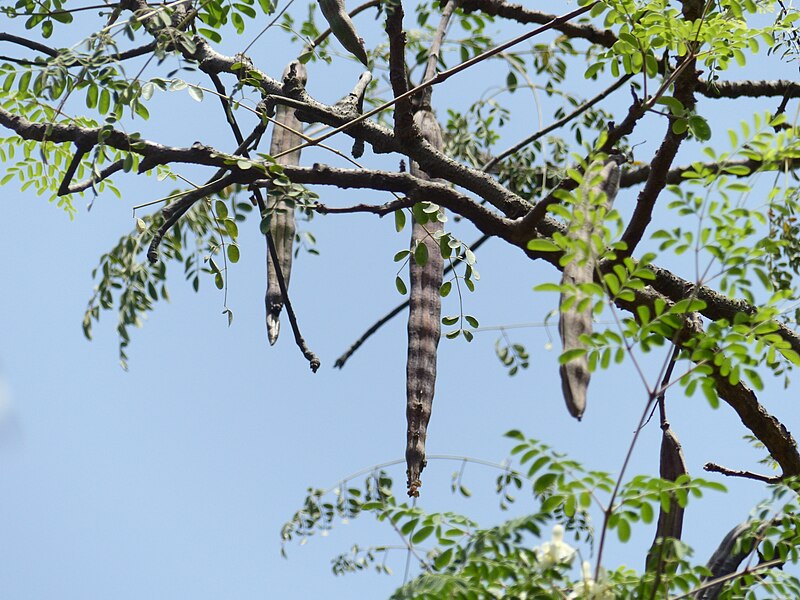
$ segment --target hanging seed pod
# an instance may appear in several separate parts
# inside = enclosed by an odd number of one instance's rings
[[[736,572],[741,564],[756,548],[766,529],[773,524],[770,520],[760,523],[746,521],[737,525],[728,532],[709,560],[706,566],[712,575],[703,579],[703,584],[717,579],[721,581],[700,591],[694,598],[701,600],[714,600],[719,597],[726,582],[725,578]],[[781,568],[779,564],[774,568]]]
[[[648,569],[656,567],[663,559],[668,558],[670,554],[665,554],[665,546],[659,544],[658,539],[664,540],[668,538],[681,539],[684,514],[685,510],[674,497],[669,500],[669,509],[660,508],[655,537],[647,556],[646,563]],[[665,480],[676,481],[680,476],[688,474],[688,471],[680,443],[674,431],[666,420],[662,425],[662,439],[660,453],[660,478]]]
[[[444,224],[437,218],[440,212],[432,214],[413,211],[430,217],[426,222],[413,221],[411,241],[412,256],[409,262],[410,293],[409,302],[407,375],[407,443],[406,454],[408,495],[414,497],[419,495],[418,489],[421,485],[421,473],[426,465],[425,450],[428,423],[430,419],[436,379],[437,349],[441,331],[441,304],[440,291],[443,275],[443,260],[438,242],[434,235],[442,230]],[[440,127],[430,109],[415,113],[414,121],[425,139],[438,150],[443,150],[443,141]],[[412,175],[425,179],[430,179],[413,160],[410,169]],[[423,244],[427,251],[415,251]]]
[[[270,231],[279,260],[280,270],[288,290],[292,265],[295,224],[294,206],[272,191],[267,197],[267,209],[271,213],[270,224]],[[300,144],[304,140],[287,128],[297,131],[302,131],[302,123],[296,118],[294,109],[278,104],[276,108],[275,119],[278,123],[274,126],[269,153],[273,156]],[[274,345],[278,338],[280,327],[279,317],[284,303],[276,270],[271,257],[268,251],[267,256],[267,290],[265,299],[266,309],[266,322],[269,344]],[[297,61],[293,61],[285,69],[283,75],[284,85],[293,68],[296,77],[303,86],[307,81],[307,73],[305,67]],[[277,159],[278,164],[289,165],[299,165],[300,149]]]
[[[574,207],[568,235],[576,244],[575,256],[563,269],[561,284],[575,286],[593,282],[596,258],[591,239],[595,228],[601,225],[598,221],[598,210],[602,206],[609,211],[619,189],[620,171],[619,164],[625,161],[621,155],[611,155],[607,159],[594,161],[585,172],[583,183],[577,191],[577,202]],[[566,310],[560,310],[559,330],[564,352],[577,349],[586,349],[580,335],[592,333],[592,305],[589,296],[578,290],[571,294],[561,294],[559,305],[563,308],[568,297],[573,300]],[[586,407],[586,395],[590,379],[587,356],[582,354],[561,365],[560,370],[563,394],[570,414],[580,420]]]
[[[323,15],[327,21],[333,34],[346,50],[347,50],[366,66],[368,66],[368,58],[365,49],[363,39],[359,37],[352,21],[346,10],[343,0],[318,0],[319,5]]]

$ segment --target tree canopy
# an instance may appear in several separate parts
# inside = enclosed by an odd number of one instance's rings
[[[800,595],[800,582],[784,564],[797,562],[796,478],[800,475],[800,452],[792,434],[760,397],[775,381],[789,389],[791,372],[800,362],[796,276],[800,267],[797,220],[800,149],[797,120],[800,85],[793,79],[762,79],[760,72],[792,73],[800,50],[799,11],[780,0],[604,0],[562,5],[562,14],[549,14],[500,0],[370,1],[356,7],[328,0],[302,7],[262,0],[151,3],[135,0],[77,8],[55,0],[23,1],[2,8],[4,22],[24,22],[24,35],[1,32],[0,121],[8,135],[0,140],[0,158],[8,165],[0,183],[37,191],[74,216],[77,197],[116,194],[119,178],[155,177],[164,184],[162,197],[136,200],[134,226],[100,260],[82,329],[89,338],[104,312],[117,312],[120,361],[126,367],[133,328],[167,296],[167,264],[176,263],[196,291],[207,277],[224,293],[240,255],[239,228],[258,228],[266,241],[265,342],[276,343],[283,313],[297,347],[313,372],[326,362],[302,336],[303,317],[291,307],[293,255],[314,248],[313,230],[298,230],[295,219],[342,219],[356,213],[393,217],[397,231],[410,230],[410,246],[397,252],[396,290],[409,298],[377,321],[333,363],[341,369],[377,329],[408,307],[406,494],[413,499],[423,492],[427,425],[433,413],[439,338],[472,340],[481,316],[470,313],[469,292],[482,283],[476,265],[480,247],[490,238],[550,269],[551,277],[535,287],[538,294],[558,294],[559,366],[567,409],[579,419],[595,410],[589,375],[623,364],[642,391],[642,413],[628,453],[651,416],[662,429],[659,476],[593,472],[518,430],[508,432],[516,464],[502,467],[496,483],[503,503],[512,503],[514,488],[530,489],[536,510],[486,530],[463,515],[426,512],[393,493],[390,476],[375,468],[360,486],[313,491],[282,532],[285,543],[366,512],[394,525],[422,572],[399,588],[395,597],[718,597]],[[675,394],[696,395],[738,416],[772,471],[760,474],[731,465],[707,464],[708,480],[689,475],[678,438],[667,417],[668,398]],[[720,488],[719,475],[749,478],[766,484],[773,499],[723,540],[709,563],[693,564],[682,541],[683,515],[690,497]],[[182,101],[219,104],[216,122],[183,147],[160,135],[158,123],[180,117],[158,108],[165,92],[183,93]],[[626,542],[639,522],[656,529],[641,570],[603,568],[605,541],[611,531]],[[339,101],[324,101],[308,91],[321,68],[352,57],[368,69],[333,93]],[[529,350],[505,336],[497,344],[497,356],[513,376],[529,368]],[[258,41],[291,40],[293,53],[279,71],[249,50]],[[336,559],[336,573],[378,566],[379,548]],[[563,540],[564,528],[594,554],[578,576],[570,567],[576,551]],[[341,206],[320,201],[327,187],[360,191],[365,201]],[[474,95],[464,100],[439,92],[451,78],[472,78]],[[327,152],[340,166],[303,162],[309,148]],[[532,545],[531,536],[544,537],[554,522],[553,541]],[[78,35],[83,40],[68,47],[52,42]],[[222,300],[229,323],[235,313]]]

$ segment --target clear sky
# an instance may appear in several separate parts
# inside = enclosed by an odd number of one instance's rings
[[[392,220],[361,216],[329,216],[302,225],[315,233],[321,256],[300,255],[293,270],[291,293],[303,333],[324,364],[314,375],[293,344],[286,320],[277,347],[268,347],[264,323],[265,252],[256,219],[241,225],[242,261],[230,272],[228,304],[236,315],[230,328],[222,314],[222,296],[207,277],[195,295],[177,265],[170,265],[172,302],[160,304],[141,330],[133,331],[128,373],[118,367],[114,313],[103,314],[90,344],[81,333],[81,319],[93,285],[90,273],[101,255],[133,226],[131,207],[166,195],[173,186],[131,176],[117,178],[123,199],[104,193],[87,213],[87,198],[75,200],[80,210],[74,221],[54,205],[13,183],[4,187],[0,309],[0,589],[4,598],[26,600],[285,598],[383,597],[400,584],[406,554],[394,550],[388,558],[396,577],[360,573],[337,578],[330,574],[330,559],[353,546],[401,543],[390,527],[366,517],[336,526],[331,535],[288,546],[289,560],[280,557],[280,527],[300,507],[308,487],[329,487],[359,469],[402,457],[405,445],[405,315],[395,319],[359,350],[341,372],[332,363],[364,329],[401,299],[394,287],[394,253],[408,245],[408,231],[396,234]],[[557,375],[557,348],[546,347],[554,328],[531,327],[509,330],[509,337],[528,346],[531,368],[510,379],[493,353],[497,331],[479,332],[471,344],[443,339],[428,452],[501,461],[510,448],[501,433],[515,427],[564,451],[593,469],[618,470],[646,397],[630,362],[594,377],[584,422],[576,423],[564,408]],[[522,253],[490,240],[478,254],[479,285],[464,307],[485,325],[540,323],[557,302],[553,295],[533,294],[532,286],[555,277],[552,268],[528,261]],[[729,409],[712,410],[700,396],[688,400],[674,387],[668,415],[684,446],[690,473],[701,476],[705,461],[754,470],[760,454],[739,439],[746,432]],[[164,144],[187,145],[198,139],[228,149],[233,147],[214,99],[197,104],[185,94],[170,94],[151,103],[152,122],[138,126]],[[461,510],[487,527],[532,505],[524,495],[510,513],[500,513],[493,491],[496,471],[469,465],[464,479],[475,495],[468,501],[450,495],[450,477],[458,462],[430,461],[419,505],[427,510]],[[686,514],[686,539],[703,558],[765,492],[757,483],[726,481],[733,493],[692,504]],[[309,92],[331,102],[348,93],[360,71],[358,64],[337,56],[332,66],[310,65]],[[274,30],[250,51],[260,66],[277,77],[290,57],[285,35]],[[640,567],[653,530],[644,526],[627,547],[612,544],[607,564]],[[645,430],[630,472],[657,472],[659,428],[654,420]],[[792,393],[772,387],[761,397],[792,431],[800,430],[800,418],[789,403]],[[474,90],[474,76],[466,74],[433,94],[440,106],[463,105]],[[328,188],[319,190],[324,203],[386,202],[385,195],[344,193]],[[361,18],[368,47],[383,40],[371,17]],[[364,163],[396,169],[397,158],[374,157],[368,148]],[[652,135],[637,158],[644,159],[657,143],[662,127],[653,120]],[[339,164],[341,159],[313,150],[302,161]],[[623,190],[616,201],[624,213],[635,201],[635,190]],[[624,89],[605,106],[621,113],[629,99]],[[404,467],[391,468],[397,495],[404,493]],[[504,131],[504,144],[517,140],[524,126]],[[699,145],[691,142],[679,163],[696,158]],[[664,352],[644,362],[653,378]],[[467,242],[478,235],[462,223],[456,231]],[[444,302],[445,314],[458,312],[453,295]],[[717,124],[746,115],[716,115]],[[199,74],[188,74],[187,81],[206,84]],[[531,102],[518,91],[515,107]],[[764,112],[775,107],[766,102],[754,105]],[[504,28],[500,40],[517,31]]]

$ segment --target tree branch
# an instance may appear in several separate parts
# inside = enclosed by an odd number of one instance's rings
[[[745,97],[773,97],[785,95],[789,98],[800,98],[800,83],[788,80],[761,81],[751,80],[744,81],[698,81],[696,88],[697,92],[709,98],[727,98],[731,99]]]
[[[482,166],[481,170],[489,173],[497,163],[551,132],[565,125],[605,98],[618,89],[634,76],[629,74],[622,77],[616,81],[610,86],[589,100],[578,106],[575,110],[556,121],[524,139],[496,156]]]
[[[786,477],[782,476],[769,476],[763,475],[749,471],[729,469],[711,462],[707,462],[703,468],[705,472],[715,472],[727,476],[744,478],[758,481],[769,484],[776,484],[781,482]]]
[[[500,237],[509,241],[513,221],[495,213],[444,183],[424,180],[407,173],[398,173],[382,171],[368,171],[334,168],[324,165],[316,164],[310,168],[306,167],[284,166],[284,173],[295,183],[330,185],[343,188],[381,190],[406,194],[415,201],[425,200],[433,202],[463,216],[471,221],[485,234]],[[257,179],[252,183],[258,186],[268,186],[271,180]],[[374,207],[368,211],[379,215],[379,208]],[[398,206],[405,201],[399,201]]]
[[[488,15],[497,16],[524,24],[543,24],[551,22],[556,16],[528,9],[519,4],[514,4],[499,0],[458,0],[459,7],[466,12],[480,11]],[[602,46],[610,48],[619,39],[609,30],[605,30],[587,24],[560,23],[553,28],[571,38],[580,38]]]
[[[0,32],[0,42],[10,42],[41,53],[54,58],[59,57],[59,50],[50,47],[29,39],[7,33]]]

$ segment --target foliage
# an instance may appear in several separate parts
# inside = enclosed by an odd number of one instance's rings
[[[582,557],[597,556],[599,535],[592,515],[611,514],[603,526],[614,531],[621,542],[629,543],[633,529],[651,525],[660,509],[667,509],[674,496],[682,508],[701,498],[706,491],[725,492],[723,485],[703,479],[684,477],[674,481],[639,475],[625,482],[612,502],[616,480],[608,473],[585,470],[580,464],[515,430],[505,435],[516,443],[511,450],[511,461],[497,466],[496,490],[505,511],[517,500],[510,491],[523,494],[521,501],[527,514],[510,518],[495,526],[485,528],[467,517],[449,512],[429,513],[397,498],[392,491],[392,480],[383,466],[372,471],[363,479],[363,490],[348,478],[330,490],[311,489],[302,507],[282,529],[283,542],[304,541],[312,535],[329,532],[339,520],[343,522],[370,514],[393,530],[403,543],[398,546],[353,547],[351,551],[333,558],[333,573],[342,574],[372,569],[391,575],[390,554],[407,550],[419,563],[421,574],[398,589],[392,598],[532,598],[583,598],[684,597],[708,584],[710,572],[704,565],[693,563],[691,548],[677,540],[668,540],[671,558],[641,573],[625,566],[602,572],[591,593],[584,595],[586,576],[578,579],[570,551],[561,563],[548,560],[542,549],[552,542],[544,542],[553,523],[561,523]],[[772,561],[796,564],[799,558],[796,483],[787,481],[772,487],[772,496],[753,511],[746,534],[737,543],[737,549],[750,556],[757,550],[762,565]],[[726,589],[720,597],[755,597],[765,592],[771,597],[791,597],[800,591],[800,580],[785,571],[752,566],[726,581]],[[454,475],[454,492],[463,493],[463,468]]]
[[[476,253],[464,240],[465,222],[559,271],[578,256],[597,256],[597,269],[582,284],[550,278],[535,286],[537,293],[559,293],[561,313],[573,308],[590,312],[609,326],[583,334],[580,346],[561,353],[562,365],[584,355],[592,372],[630,360],[647,390],[647,409],[660,408],[665,432],[664,395],[673,382],[641,371],[637,357],[667,346],[677,347],[676,359],[686,368],[675,379],[689,397],[699,390],[713,407],[728,404],[752,432],[751,441],[767,448],[778,478],[747,474],[772,484],[773,501],[759,508],[733,554],[758,552],[761,562],[723,580],[727,597],[799,596],[800,582],[772,566],[797,560],[795,477],[800,476],[800,454],[791,433],[757,401],[767,378],[784,381],[800,362],[798,322],[800,133],[788,105],[800,98],[797,82],[748,79],[762,60],[784,65],[798,60],[800,11],[779,0],[581,0],[568,20],[497,0],[417,2],[403,23],[398,0],[368,3],[387,24],[386,37],[365,48],[349,24],[346,44],[374,74],[333,106],[319,102],[291,77],[279,82],[243,52],[231,57],[221,54],[222,43],[254,32],[268,16],[274,38],[294,44],[300,63],[334,64],[342,54],[313,3],[301,10],[266,0],[182,2],[154,6],[138,0],[86,10],[55,0],[21,0],[0,7],[4,19],[20,19],[28,37],[0,34],[19,54],[0,61],[0,124],[11,132],[0,140],[0,158],[7,166],[0,182],[33,190],[75,217],[75,194],[119,193],[111,177],[152,177],[179,185],[162,198],[137,207],[132,228],[100,261],[82,326],[88,338],[103,311],[116,311],[121,363],[126,366],[132,326],[139,326],[167,291],[168,262],[177,263],[196,292],[205,273],[223,293],[222,310],[230,324],[234,313],[227,303],[228,271],[240,260],[239,227],[250,226],[267,234],[272,216],[261,190],[309,218],[316,213],[393,213],[398,233],[408,220],[446,225],[435,240],[449,270],[438,291],[458,305],[442,318],[446,338],[472,339],[481,326],[466,294],[480,281]],[[601,558],[607,532],[628,543],[633,531],[720,484],[683,475],[670,479],[597,473],[514,431],[516,467],[501,467],[496,487],[505,510],[524,489],[535,509],[489,528],[453,512],[429,513],[394,496],[390,476],[378,468],[359,486],[310,491],[304,506],[283,529],[284,543],[330,529],[336,520],[370,513],[396,531],[423,571],[398,589],[395,597],[666,597],[708,587],[709,570],[692,562],[689,547],[674,538],[660,541],[661,560],[642,573],[626,568],[604,571]],[[292,107],[302,121],[325,125],[354,139],[350,170],[281,165],[257,149],[277,103]],[[221,103],[220,122],[239,147],[233,152],[217,151],[217,139],[202,139],[185,149],[148,137],[167,93],[187,102]],[[581,188],[588,164],[613,152],[638,156],[621,172],[621,189],[639,187],[635,203],[605,211],[594,201],[591,217],[598,223],[587,242],[576,238],[574,224],[586,221]],[[556,523],[598,561],[580,576],[565,563],[545,564],[531,542]],[[407,113],[425,102],[428,88],[443,125],[445,151],[435,151],[416,140]],[[382,206],[325,207],[310,184],[391,193],[395,199]],[[336,574],[374,567],[387,573],[390,547],[354,548],[333,561]],[[366,142],[376,151],[414,160],[433,180],[410,177],[362,157]],[[503,331],[495,352],[510,376],[529,368],[529,353]],[[399,269],[429,262],[427,243],[396,251],[398,292],[409,291]],[[449,98],[435,90],[465,70],[477,83],[473,98]],[[66,48],[46,45],[74,31],[80,19],[100,10],[87,38]],[[323,144],[334,133],[306,130],[302,142],[344,157],[346,149]],[[523,37],[500,47],[498,26],[510,20],[524,26]],[[431,50],[442,43],[435,76],[410,95],[403,91],[423,80]],[[200,185],[179,173],[179,164],[211,171]],[[635,146],[659,127],[662,135],[649,154]],[[626,106],[604,102],[622,88],[630,91]],[[314,233],[304,230],[295,241],[313,252]],[[776,107],[753,109],[747,98],[772,99]],[[454,478],[453,489],[468,497],[461,471]],[[388,70],[389,89],[374,76]]]

